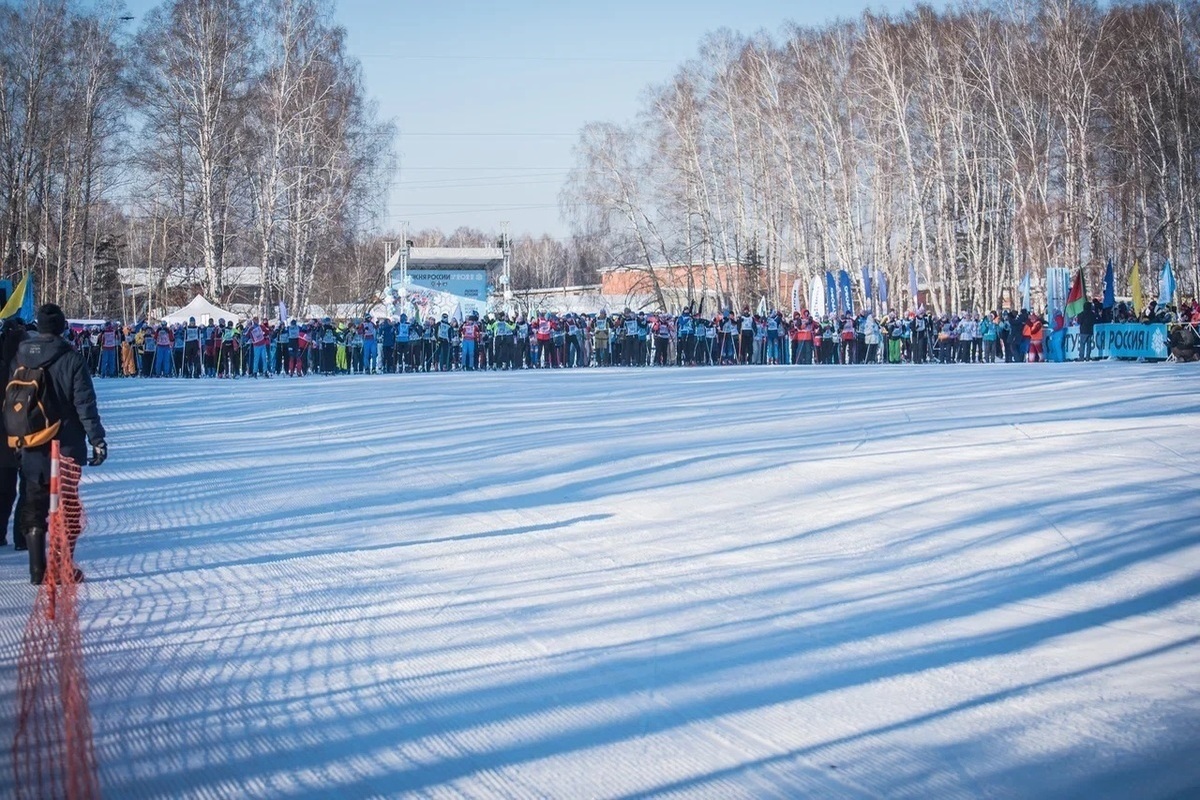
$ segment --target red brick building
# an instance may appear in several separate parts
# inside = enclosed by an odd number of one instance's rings
[[[703,298],[706,308],[755,306],[764,294],[770,306],[790,308],[793,282],[798,276],[791,267],[781,268],[776,286],[770,286],[770,276],[765,268],[736,264],[684,264],[631,265],[607,267],[600,270],[601,294],[608,297],[644,298],[649,305],[657,305],[660,294],[671,311],[690,302],[698,305]]]

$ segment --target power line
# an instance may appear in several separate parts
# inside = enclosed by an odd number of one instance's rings
[[[533,186],[559,184],[563,183],[563,175],[554,179],[546,180],[523,180],[518,175],[510,179],[498,180],[492,180],[487,178],[434,180],[412,181],[399,181],[389,184],[392,188],[420,190],[441,189],[477,188],[503,188],[513,186]]]
[[[678,61],[667,59],[595,57],[580,56],[576,57],[541,56],[473,55],[427,55],[403,53],[372,53],[370,54],[354,54],[358,59],[374,58],[396,60],[461,61],[492,61],[590,63],[630,63],[677,64]]]
[[[531,206],[523,204],[508,204],[496,206],[486,203],[400,203],[396,206],[403,208],[459,208],[472,209],[482,207],[499,210],[503,210],[507,208],[517,209],[535,207],[541,208],[548,207],[557,207],[558,204],[544,204],[536,206]]]
[[[384,215],[384,219],[399,219],[403,220],[420,217],[443,216],[461,216],[466,213],[499,212],[504,212],[522,210],[540,210],[562,208],[557,204],[543,204],[539,205],[515,205],[484,207],[458,207],[458,210],[451,210],[409,213],[405,212]],[[441,204],[420,207],[443,207]]]
[[[401,139],[405,137],[525,137],[532,138],[555,137],[576,137],[580,134],[576,132],[498,132],[494,131],[474,132],[407,132],[401,129],[397,134]]]
[[[584,168],[577,166],[522,166],[518,165],[502,166],[432,166],[428,165],[418,166],[406,166],[401,164],[400,171],[484,171],[507,170],[532,170],[562,172],[569,172],[577,169],[598,172],[607,170],[603,167]],[[631,165],[622,171],[663,171],[675,169],[669,165]]]
[[[412,167],[402,166],[401,171],[419,170],[424,171],[479,171],[502,170],[551,170],[565,172],[571,171],[572,167],[499,166],[418,166]]]

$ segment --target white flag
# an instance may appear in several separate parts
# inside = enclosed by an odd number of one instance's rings
[[[826,299],[826,289],[824,277],[820,274],[815,274],[810,281],[809,294],[809,303],[808,308],[811,315],[818,318],[824,316],[825,312]]]
[[[792,309],[794,313],[801,311],[801,279],[795,279],[792,289]]]

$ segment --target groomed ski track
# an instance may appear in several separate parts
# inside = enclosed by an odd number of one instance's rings
[[[111,798],[604,797],[1030,798],[1195,796],[1200,787],[1200,373],[1193,366],[1114,363],[1077,365],[653,369],[216,381],[99,381],[112,457],[83,480],[90,527],[81,543],[83,636],[102,789]],[[0,555],[0,738],[12,742],[17,654],[32,595],[25,557],[8,547]],[[11,763],[0,764],[0,797],[13,794]]]

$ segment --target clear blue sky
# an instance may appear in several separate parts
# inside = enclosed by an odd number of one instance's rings
[[[859,14],[863,9],[900,10],[913,2],[861,2],[857,0],[732,0],[555,2],[551,0],[341,0],[336,16],[348,30],[351,52],[361,59],[369,92],[377,100],[380,117],[394,119],[399,133],[396,144],[400,166],[389,197],[387,227],[398,230],[403,219],[416,228],[436,225],[448,231],[463,224],[498,231],[500,221],[510,221],[513,233],[566,235],[567,227],[558,214],[557,199],[580,127],[593,120],[628,122],[636,115],[645,88],[668,79],[681,63],[694,55],[704,34],[723,27],[749,34],[761,30],[778,33],[788,19],[807,25]],[[126,0],[131,12],[139,17],[156,2]]]

